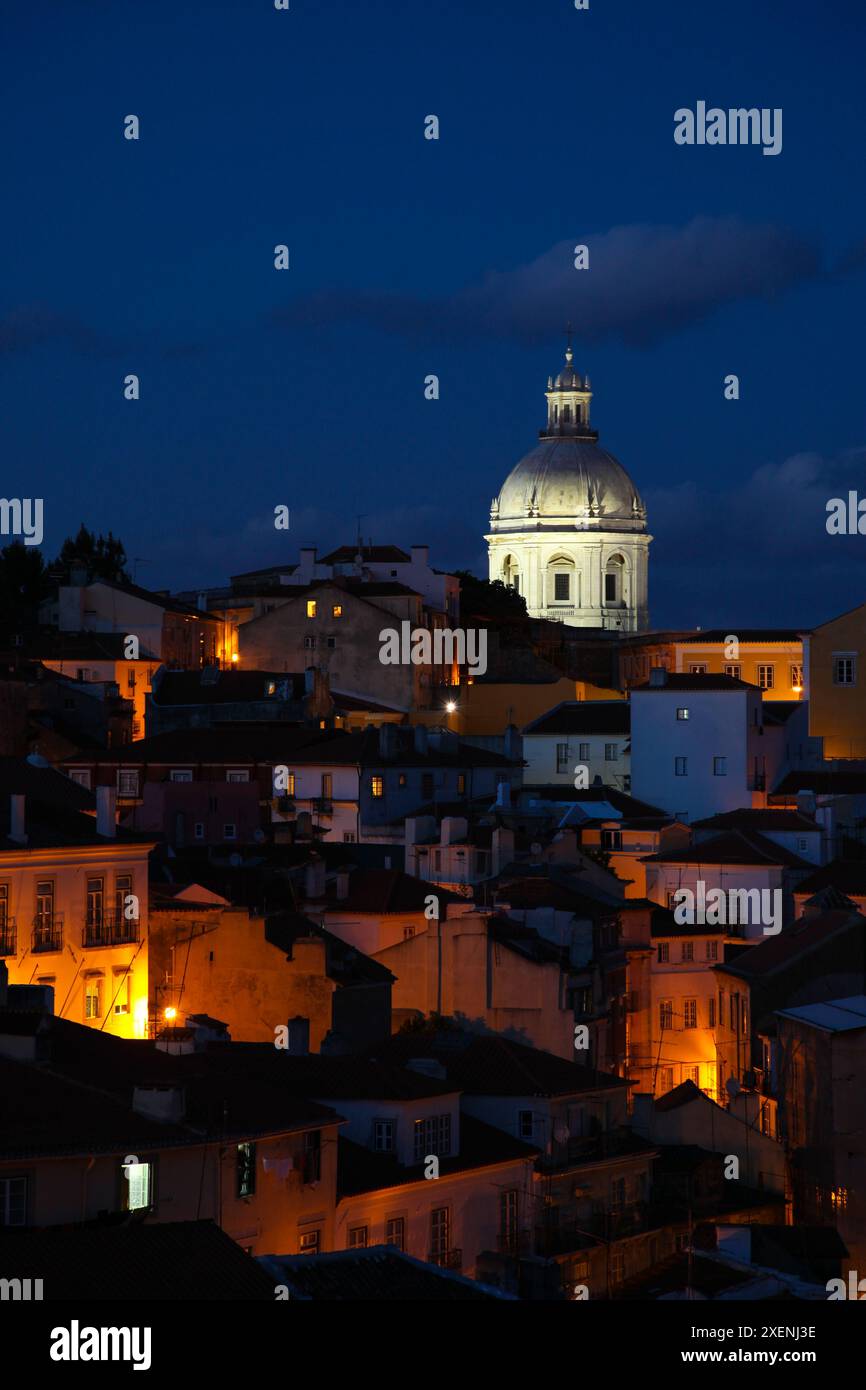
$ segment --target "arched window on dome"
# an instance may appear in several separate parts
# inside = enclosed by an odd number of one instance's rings
[[[569,423],[571,420],[571,404],[564,404],[562,410],[562,418],[564,423]]]
[[[626,604],[626,563],[624,557],[620,554],[613,554],[606,560],[604,576],[604,603],[606,607],[623,608]]]
[[[513,588],[517,593],[521,593],[521,586],[519,564],[517,559],[513,554],[508,554],[503,561],[502,572],[502,582],[508,586]]]

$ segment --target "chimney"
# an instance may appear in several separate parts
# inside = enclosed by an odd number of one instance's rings
[[[19,844],[23,845],[27,843],[26,822],[26,798],[24,794],[14,792],[10,797],[10,822],[9,839]]]
[[[98,785],[96,791],[97,810],[96,823],[97,834],[107,838],[116,838],[116,787],[107,785]]]
[[[309,1056],[309,1045],[310,1023],[308,1017],[297,1016],[287,1019],[287,1050],[291,1055]]]
[[[667,686],[667,670],[663,667],[655,667],[651,669],[649,676],[649,682],[650,686],[655,688]]]
[[[183,1120],[185,1113],[185,1095],[183,1086],[134,1086],[132,1108],[135,1113],[157,1121],[178,1123]]]
[[[392,724],[382,724],[379,729],[379,751],[381,758],[390,760],[396,755],[398,748],[398,734],[397,727]]]
[[[410,547],[411,553],[412,563],[421,566],[429,567],[429,545],[414,545]]]
[[[426,756],[428,752],[428,730],[426,725],[419,725],[414,727],[414,748],[416,753],[422,755]]]
[[[515,761],[522,761],[523,755],[522,740],[517,728],[514,724],[509,724],[506,729],[504,737],[504,756],[510,760]]]
[[[440,830],[440,845],[445,846],[462,843],[466,840],[468,833],[468,822],[466,818],[457,816],[447,816],[442,818]]]

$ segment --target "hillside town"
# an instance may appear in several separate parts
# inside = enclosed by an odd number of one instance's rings
[[[356,535],[328,552],[302,545],[263,569],[219,577],[202,558],[201,587],[176,593],[132,582],[121,543],[82,531],[0,611],[0,1241],[5,1267],[46,1283],[75,1264],[81,1297],[182,1297],[192,1278],[200,1298],[580,1300],[828,1300],[866,1265],[866,1155],[862,1143],[866,1042],[866,602],[812,627],[651,628],[647,510],[632,479],[590,427],[591,388],[569,349],[548,384],[540,440],[510,473],[490,506],[488,577],[444,570],[434,537]],[[0,554],[6,595],[24,548],[14,543]]]

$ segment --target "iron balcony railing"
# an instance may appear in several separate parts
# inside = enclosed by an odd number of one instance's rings
[[[127,920],[124,914],[106,913],[86,919],[82,932],[82,946],[88,948],[104,947],[138,943],[139,938],[139,922],[135,920]]]
[[[16,921],[14,917],[6,917],[0,924],[0,957],[16,955],[16,942],[17,938]]]
[[[63,919],[62,914],[56,913],[49,914],[39,914],[33,919],[32,942],[32,949],[35,953],[42,952],[61,951],[63,944]]]

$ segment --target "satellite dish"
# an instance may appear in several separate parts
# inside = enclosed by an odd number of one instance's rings
[[[725,1089],[730,1097],[734,1097],[739,1094],[741,1089],[739,1081],[731,1075],[725,1083]]]

